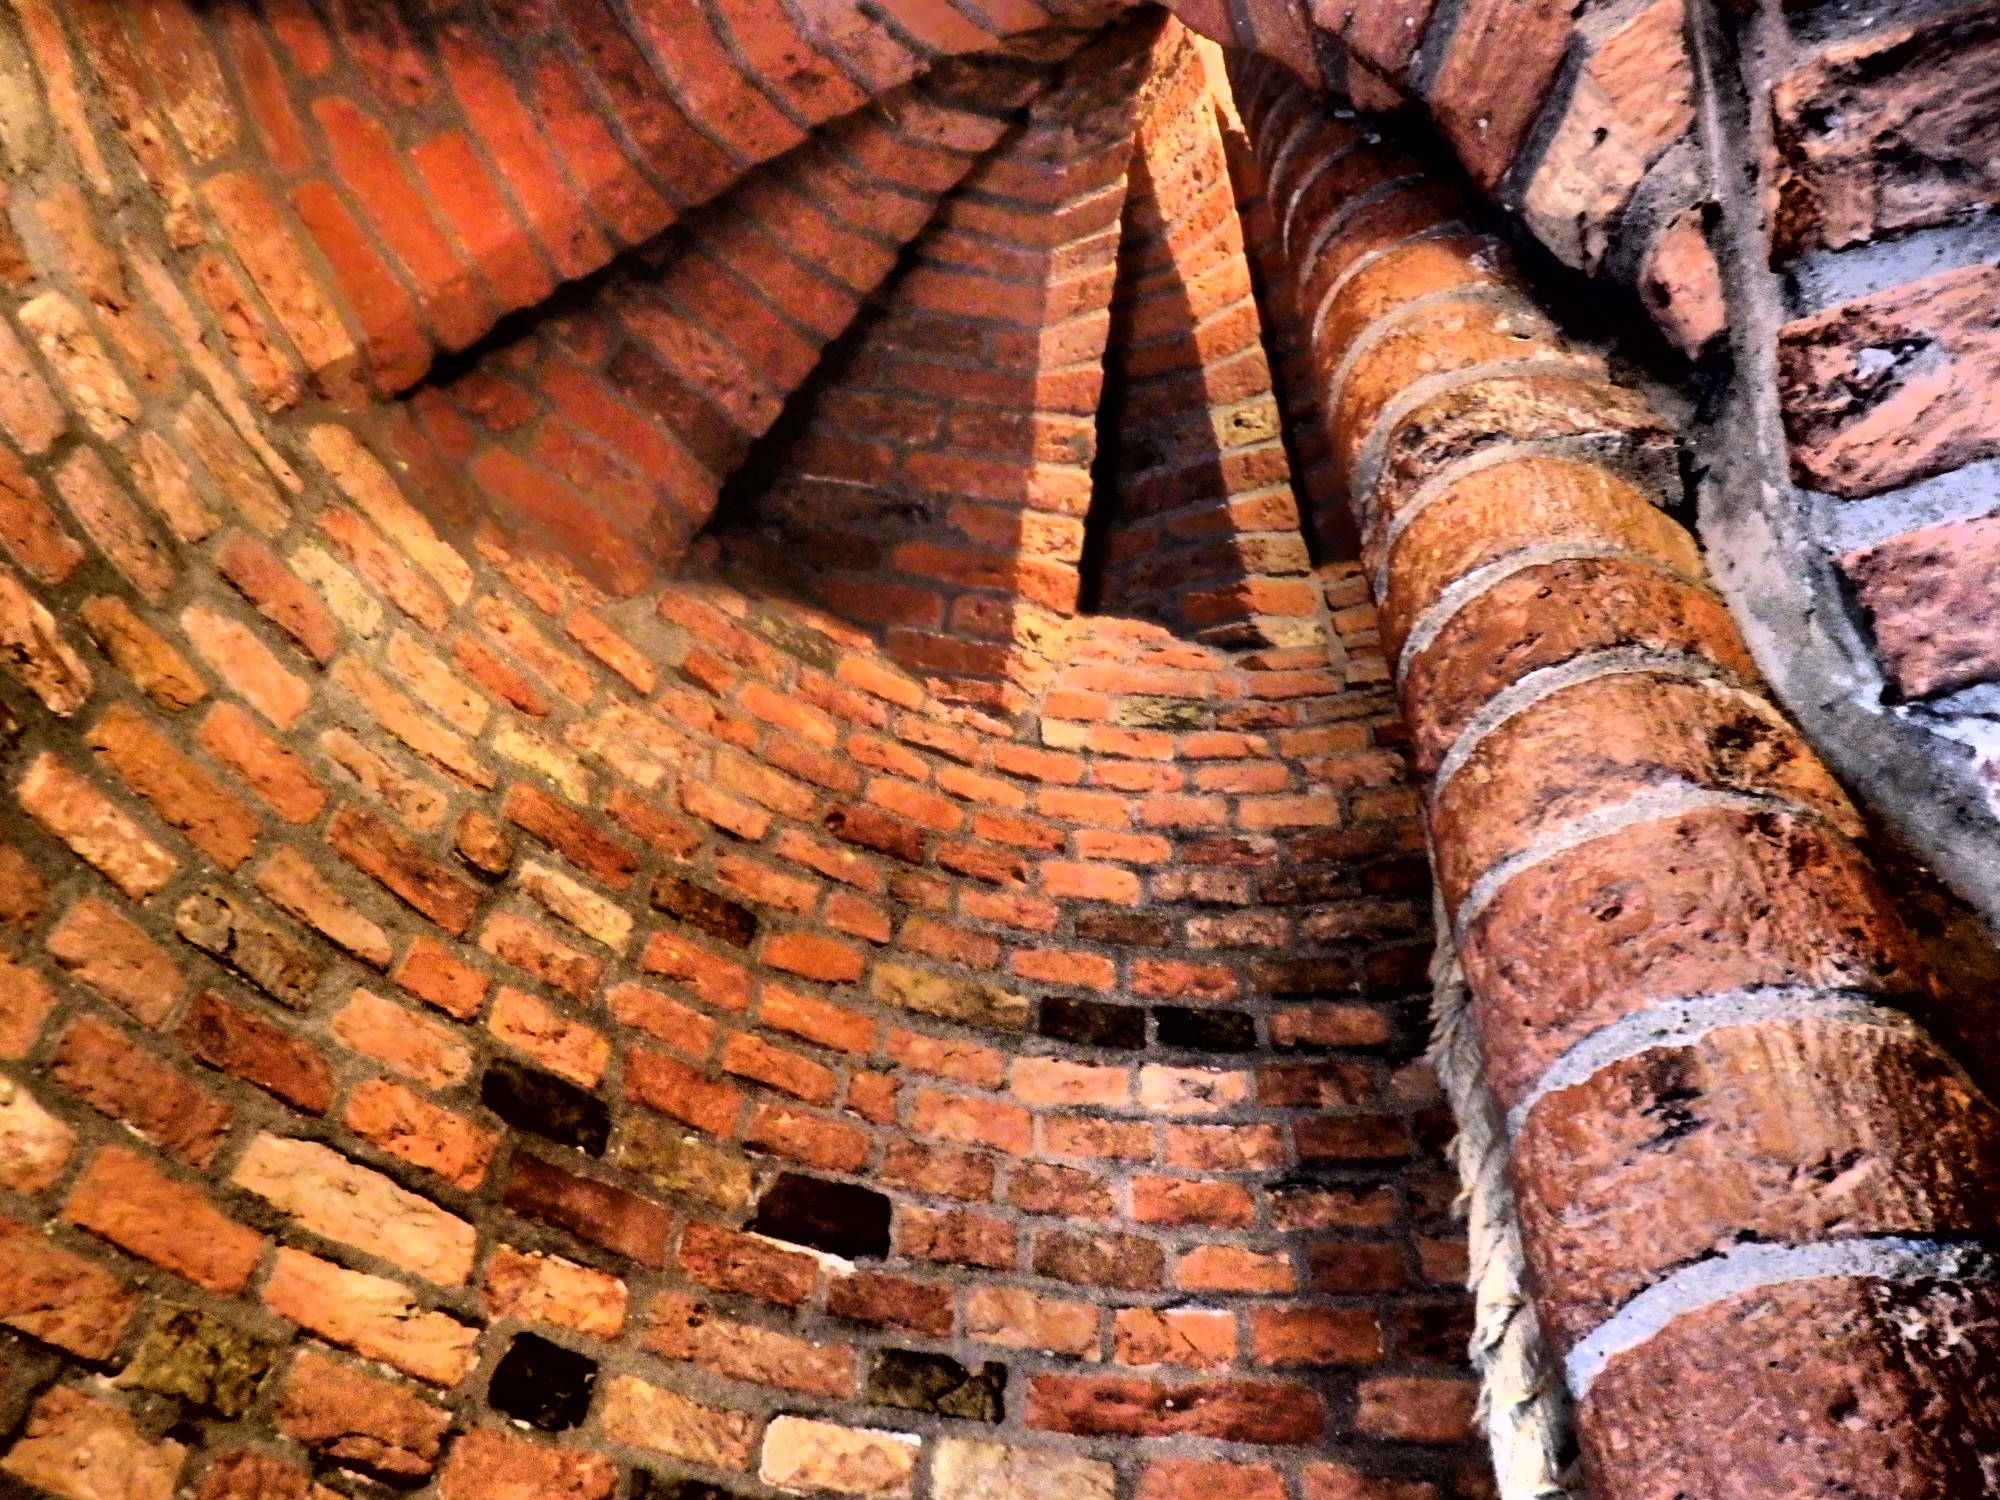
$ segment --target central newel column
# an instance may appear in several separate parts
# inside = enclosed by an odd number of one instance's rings
[[[1988,1496],[2000,1485],[2000,1297],[1988,1252],[1999,1216],[2000,1114],[1906,1012],[1937,997],[1865,853],[1862,820],[1766,692],[1690,536],[1655,506],[1678,486],[1673,435],[1644,400],[1562,339],[1455,194],[1352,119],[1335,117],[1275,65],[1243,63],[1238,98],[1264,172],[1338,467],[1355,510],[1420,771],[1439,886],[1465,968],[1490,1091],[1511,1135],[1512,1180],[1537,1311],[1573,1391],[1589,1486],[1599,1500]]]

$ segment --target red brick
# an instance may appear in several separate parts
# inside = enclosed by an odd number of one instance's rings
[[[326,793],[311,773],[304,756],[258,727],[249,714],[231,702],[216,702],[197,729],[196,738],[202,749],[237,775],[273,811],[291,824],[312,823],[325,806]]]
[[[1478,1394],[1477,1383],[1465,1378],[1383,1377],[1361,1381],[1355,1423],[1357,1431],[1367,1436],[1405,1442],[1444,1444],[1468,1441],[1474,1430],[1474,1410]]]
[[[1093,1436],[1151,1437],[1187,1434],[1240,1442],[1287,1445],[1316,1443],[1325,1417],[1318,1397],[1303,1387],[1245,1381],[1168,1385],[1132,1377],[1042,1375],[1030,1380],[1026,1421],[1031,1428]]]
[[[354,345],[272,203],[245,174],[229,173],[207,180],[201,193],[222,224],[228,240],[308,366],[327,389],[338,389],[353,367]]]
[[[453,1440],[437,1484],[438,1500],[607,1500],[617,1482],[618,1470],[609,1459],[594,1453],[556,1448],[489,1427],[476,1427]]]
[[[585,1240],[625,1256],[655,1270],[664,1265],[673,1216],[661,1206],[620,1188],[573,1174],[517,1150],[510,1163],[503,1206],[554,1224]]]
[[[489,917],[478,938],[481,948],[540,981],[581,1002],[588,1001],[603,976],[603,960],[558,941],[543,928],[507,912],[497,912]]]
[[[303,681],[284,667],[274,654],[243,624],[200,603],[184,608],[179,621],[196,651],[226,683],[279,729],[289,729],[311,701],[311,691]]]
[[[0,1218],[0,1323],[89,1361],[110,1360],[139,1299],[97,1263],[56,1246],[45,1236],[9,1218]]]
[[[179,1159],[199,1168],[208,1164],[230,1130],[234,1117],[229,1107],[165,1062],[132,1043],[117,1030],[90,1016],[79,1017],[60,1038],[49,1065],[53,1078],[102,1113],[119,1121]]]
[[[274,1417],[279,1432],[329,1457],[403,1483],[426,1478],[435,1466],[451,1414],[424,1401],[408,1388],[331,1359],[309,1347],[300,1350],[286,1374]]]
[[[253,854],[261,829],[255,817],[204,772],[174,749],[141,714],[123,705],[113,705],[86,734],[85,741],[131,790],[151,804],[163,821],[183,832],[196,847],[226,868],[233,870]]]
[[[777,1104],[759,1104],[745,1137],[748,1144],[822,1170],[847,1173],[859,1172],[869,1157],[872,1143],[869,1133],[856,1127]]]
[[[403,1085],[382,1079],[370,1079],[352,1089],[343,1116],[347,1128],[379,1149],[433,1173],[465,1192],[473,1190],[485,1179],[498,1141],[497,1135],[420,1096]]]
[[[183,1047],[197,1061],[254,1084],[308,1114],[323,1115],[330,1106],[336,1089],[330,1067],[312,1046],[275,1023],[206,990],[195,997],[175,1034]]]
[[[218,1295],[233,1296],[243,1289],[256,1269],[265,1245],[263,1237],[220,1214],[199,1189],[169,1177],[137,1153],[117,1145],[101,1148],[71,1189],[61,1217]]]
[[[696,1010],[662,994],[639,985],[626,983],[615,986],[606,995],[606,1006],[613,1017],[622,1024],[636,1028],[690,1056],[705,1057],[711,1048],[716,1028],[714,1022]]]
[[[611,250],[581,205],[569,191],[539,130],[508,84],[496,62],[457,25],[443,29],[436,42],[452,90],[560,277],[567,279],[589,274],[608,261]]]
[[[185,991],[186,980],[177,966],[139,927],[111,907],[91,896],[76,902],[44,941],[59,965],[144,1024],[156,1027],[164,1023]]]
[[[349,862],[455,937],[463,936],[482,898],[479,891],[424,854],[420,848],[371,812],[351,804],[340,809],[326,828],[326,842]]]
[[[414,305],[386,264],[367,239],[331,185],[316,178],[295,187],[289,196],[293,208],[332,269],[334,277],[363,330],[376,390],[385,393],[401,390],[423,376],[433,353]],[[317,343],[330,346],[334,341],[322,338]]]
[[[406,990],[460,1020],[470,1020],[478,1015],[489,981],[485,975],[459,961],[449,950],[427,938],[420,937],[413,941],[394,971],[393,978]]]
[[[746,1033],[736,1033],[729,1038],[720,1059],[725,1070],[819,1105],[831,1104],[835,1093],[835,1076],[830,1069],[792,1052],[774,1046]]]
[[[717,957],[665,931],[655,932],[640,956],[641,969],[687,985],[701,1002],[725,1011],[742,1012],[748,1008],[751,994],[750,972],[742,966]]]
[[[675,1059],[642,1049],[633,1049],[626,1057],[624,1075],[625,1097],[723,1138],[731,1134],[742,1100],[741,1092],[726,1084],[715,1082]]]
[[[1018,1259],[1013,1227],[1003,1219],[962,1210],[935,1212],[906,1204],[898,1213],[896,1235],[897,1253],[940,1262],[1013,1271]]]
[[[1228,1495],[1234,1500],[1284,1500],[1285,1488],[1279,1472],[1271,1467],[1198,1459],[1163,1459],[1148,1463],[1141,1477],[1135,1500],[1208,1500],[1217,1495]]]

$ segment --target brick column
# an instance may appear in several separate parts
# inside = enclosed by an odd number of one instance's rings
[[[1238,88],[1311,340],[1336,462],[1353,502],[1420,771],[1437,876],[1468,976],[1488,1080],[1512,1140],[1512,1177],[1539,1319],[1572,1387],[1591,1492],[1602,1500],[1744,1497],[1989,1495],[2000,1478],[2000,1300],[1986,1252],[1999,1217],[2000,1115],[1905,1012],[1937,998],[1864,851],[1862,822],[1813,752],[1772,705],[1689,536],[1653,503],[1673,478],[1672,435],[1641,399],[1560,338],[1454,198],[1268,65],[1250,62]]]

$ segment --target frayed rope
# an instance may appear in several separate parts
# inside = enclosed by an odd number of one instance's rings
[[[1563,1377],[1544,1344],[1529,1296],[1512,1192],[1507,1177],[1510,1150],[1504,1124],[1488,1092],[1480,1047],[1469,1016],[1469,995],[1450,929],[1439,907],[1437,947],[1430,967],[1433,990],[1429,1058],[1445,1091],[1459,1130],[1452,1147],[1462,1183],[1458,1206],[1468,1219],[1469,1257],[1468,1287],[1475,1296],[1475,1328],[1468,1353],[1481,1379],[1479,1417],[1491,1448],[1500,1500],[1555,1500],[1584,1494],[1574,1461],[1573,1412]]]

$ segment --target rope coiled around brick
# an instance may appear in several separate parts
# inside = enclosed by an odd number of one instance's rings
[[[1510,1148],[1505,1126],[1488,1090],[1480,1047],[1470,1015],[1468,990],[1442,902],[1438,904],[1437,945],[1432,962],[1432,1034],[1427,1053],[1444,1089],[1458,1128],[1452,1149],[1461,1180],[1459,1206],[1468,1219],[1469,1265],[1467,1284],[1475,1298],[1475,1326],[1468,1353],[1481,1378],[1479,1420],[1489,1443],[1501,1500],[1554,1500],[1558,1497],[1583,1497],[1570,1398],[1561,1372],[1544,1344],[1525,1281],[1525,1265],[1508,1171]]]

